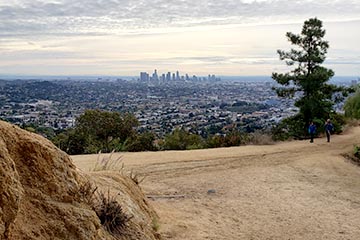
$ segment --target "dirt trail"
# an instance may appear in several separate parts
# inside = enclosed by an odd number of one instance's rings
[[[147,176],[141,185],[160,216],[160,231],[165,239],[281,239],[360,239],[360,167],[354,165],[344,159],[340,154],[352,151],[354,143],[360,144],[360,127],[352,129],[345,134],[332,137],[331,143],[326,143],[325,138],[315,139],[315,143],[311,144],[307,141],[296,141],[265,146],[246,146],[207,150],[131,153],[122,154],[126,168]],[[96,155],[72,156],[78,167],[88,171],[96,159]]]

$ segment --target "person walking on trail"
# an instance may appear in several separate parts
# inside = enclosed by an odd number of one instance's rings
[[[311,122],[308,129],[308,133],[310,134],[310,143],[313,143],[313,141],[316,131],[316,125],[312,122]]]
[[[331,119],[327,119],[327,121],[326,121],[324,126],[327,138],[327,142],[331,142],[330,141],[331,132],[333,131],[333,125],[330,120]]]

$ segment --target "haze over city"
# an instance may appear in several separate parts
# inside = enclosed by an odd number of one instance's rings
[[[145,0],[133,1],[125,0],[97,1],[81,0],[77,1],[65,0],[18,0],[12,1],[0,0],[0,75],[95,75],[138,76],[141,71],[151,72],[156,68],[159,72],[178,71],[199,75],[260,75],[269,76],[272,72],[286,70],[285,64],[278,59],[277,48],[286,50],[292,48],[285,36],[286,32],[300,33],[304,21],[312,17],[316,17],[322,20],[327,33],[325,39],[329,41],[330,47],[325,65],[334,70],[337,76],[359,76],[360,52],[360,33],[357,29],[360,25],[360,2],[356,0],[312,0],[296,1],[274,0],[227,0],[221,1],[209,0],[192,1],[188,0],[178,1],[161,0],[153,1]]]

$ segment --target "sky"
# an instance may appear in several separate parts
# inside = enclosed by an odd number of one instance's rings
[[[212,74],[227,76],[270,76],[272,72],[282,72],[288,70],[284,62],[280,61],[276,53],[277,49],[288,50],[292,47],[285,37],[286,32],[300,33],[305,20],[315,17],[323,21],[323,25],[326,32],[325,40],[331,45],[324,65],[334,70],[337,76],[360,76],[360,0],[75,0],[0,0],[0,75],[96,75],[119,76],[138,76],[141,71],[152,73],[156,68],[159,73],[178,71],[198,76]]]

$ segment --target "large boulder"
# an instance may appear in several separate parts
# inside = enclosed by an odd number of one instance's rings
[[[126,199],[124,209],[131,211],[132,218],[128,224],[130,233],[115,237],[105,230],[93,208],[84,195],[83,187],[90,182],[94,186],[104,180],[98,180],[96,174],[88,176],[78,170],[68,155],[57,148],[48,140],[36,134],[28,132],[10,124],[0,121],[0,239],[109,239],[156,239],[156,235],[151,229],[151,220],[157,215],[148,205],[140,188],[128,178],[120,174],[111,176],[111,181],[117,181],[123,190],[121,198]],[[101,176],[98,172],[99,178],[104,179],[107,175]],[[135,196],[130,195],[135,192]]]

